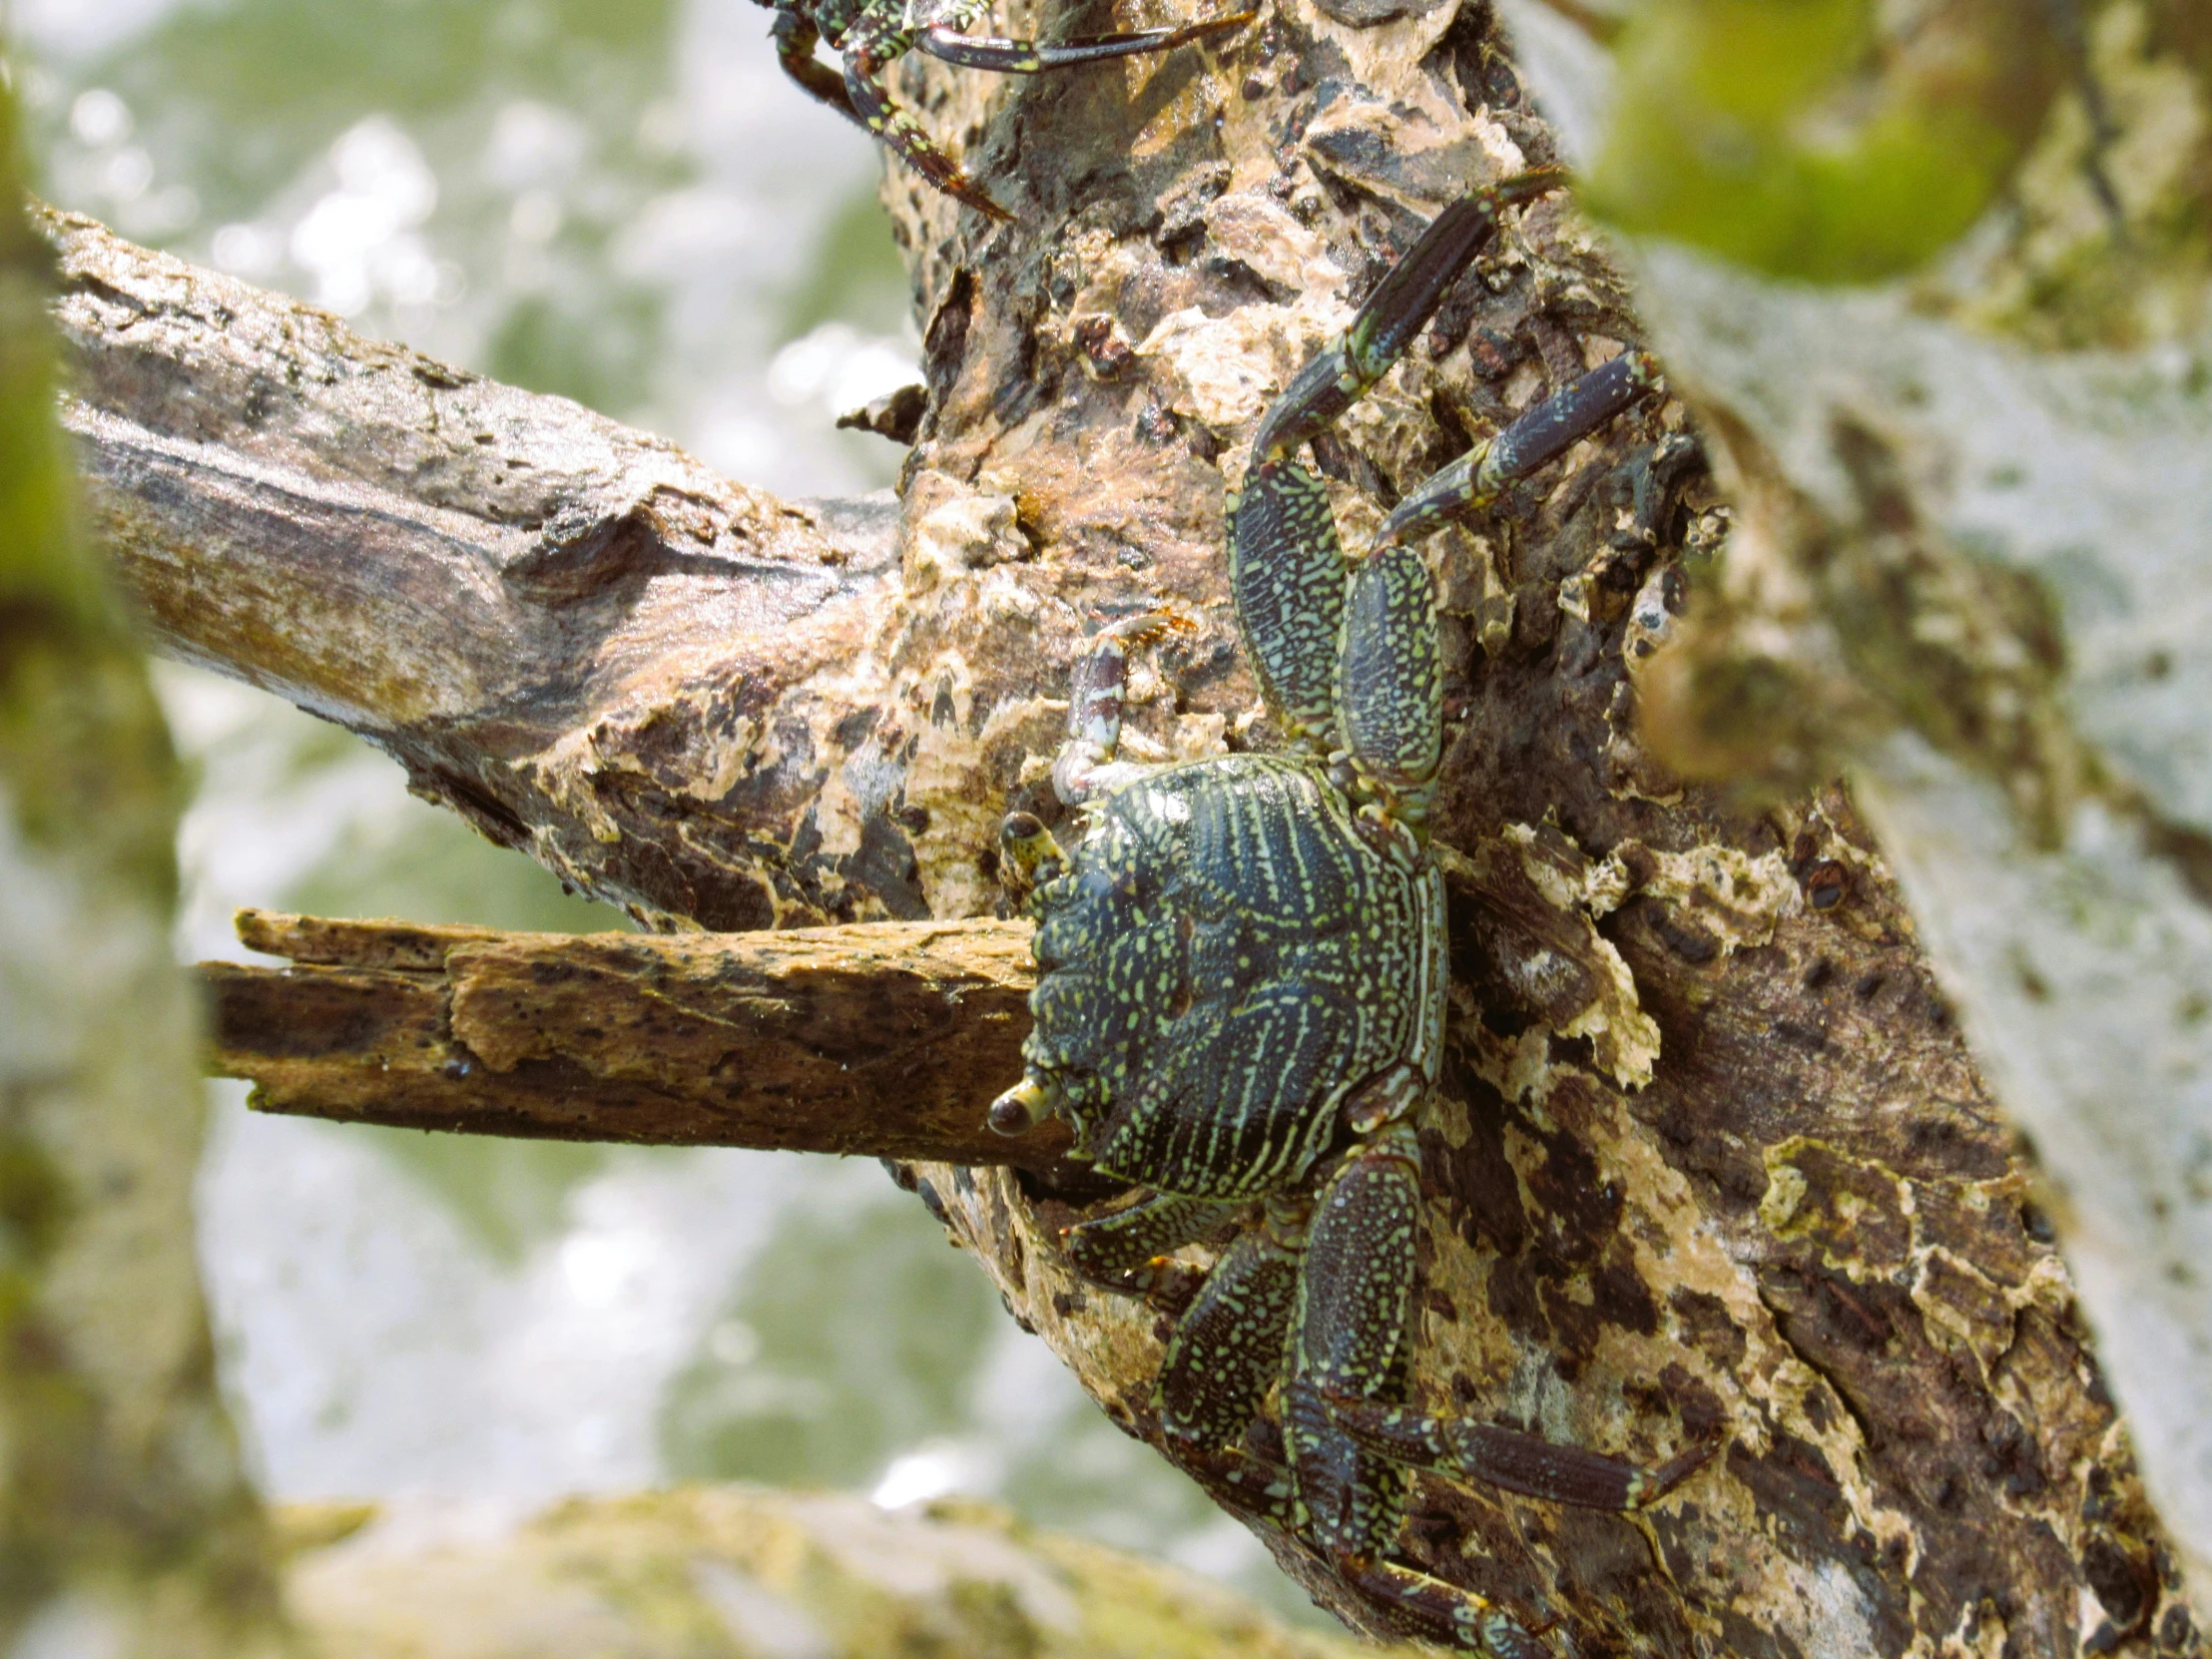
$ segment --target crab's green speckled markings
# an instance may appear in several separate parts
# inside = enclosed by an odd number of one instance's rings
[[[772,33],[781,64],[793,81],[822,103],[859,124],[934,186],[996,221],[1007,222],[1013,217],[910,117],[890,103],[878,78],[886,67],[915,47],[946,62],[1005,73],[1026,74],[1131,55],[1165,51],[1251,22],[1251,10],[1192,24],[1085,37],[1050,45],[971,34],[989,13],[988,0],[757,0],[776,13]],[[814,57],[819,42],[842,55],[841,75]]]
[[[1561,183],[1548,171],[1480,188],[1446,211],[1267,415],[1231,516],[1230,577],[1244,644],[1289,751],[1147,768],[1117,759],[1128,652],[1183,624],[1152,614],[1108,627],[1076,671],[1054,787],[1082,816],[1070,851],[1027,813],[1006,821],[1007,868],[1032,887],[1037,967],[1024,1076],[990,1106],[992,1127],[1016,1134],[1050,1111],[1071,1121],[1080,1157],[1150,1192],[1131,1205],[1073,1226],[1066,1243],[1079,1272],[1127,1288],[1165,1251],[1241,1227],[1174,1331],[1153,1401],[1177,1455],[1231,1506],[1293,1533],[1407,1633],[1510,1659],[1545,1659],[1543,1644],[1494,1602],[1393,1559],[1408,1466],[1482,1480],[1545,1499],[1623,1510],[1655,1501],[1712,1454],[1699,1445],[1656,1471],[1507,1429],[1432,1416],[1401,1403],[1421,1196],[1415,1121],[1436,1090],[1441,1058],[1447,949],[1443,885],[1426,833],[1441,745],[1441,667],[1430,578],[1409,543],[1450,513],[1485,503],[1600,426],[1655,383],[1650,359],[1627,353],[1538,404],[1455,468],[1410,495],[1373,547],[1344,551],[1323,485],[1296,453],[1385,373],[1510,210]],[[1273,1394],[1286,1464],[1254,1455],[1246,1436]]]

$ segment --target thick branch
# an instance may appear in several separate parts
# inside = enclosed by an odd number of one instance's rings
[[[71,352],[75,395],[65,409],[101,528],[163,649],[270,689],[373,740],[405,764],[416,792],[459,810],[485,832],[650,921],[732,926],[921,911],[903,864],[883,858],[890,899],[818,845],[795,853],[811,756],[787,744],[783,766],[745,767],[746,735],[767,710],[803,707],[811,677],[850,661],[897,558],[889,501],[787,503],[719,477],[674,446],[556,398],[523,392],[354,335],[324,312],[124,243],[88,219],[47,213],[66,284],[55,310]],[[712,800],[693,800],[692,782],[713,779]]]
[[[212,1001],[212,1073],[254,1081],[261,1110],[392,1126],[535,1138],[765,1148],[1054,1170],[1067,1135],[1057,1123],[1013,1141],[985,1129],[975,1079],[1017,1075],[1030,975],[1027,926],[1002,922],[890,923],[714,937],[516,933],[469,927],[324,920],[248,910],[239,915],[240,936],[251,948],[291,959],[287,970],[212,961],[199,969]]]

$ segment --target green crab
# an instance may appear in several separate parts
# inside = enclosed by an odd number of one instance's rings
[[[791,79],[818,101],[862,126],[939,189],[996,221],[1007,222],[1012,216],[906,113],[891,104],[877,76],[892,63],[915,47],[940,60],[969,67],[1020,74],[1166,50],[1251,22],[1257,14],[1249,10],[1192,24],[1081,37],[1054,45],[970,34],[989,14],[989,0],[757,0],[775,12],[772,32],[781,64]],[[842,74],[820,62],[814,54],[819,41],[841,55]]]
[[[1713,1453],[1697,1445],[1655,1471],[1504,1428],[1428,1415],[1401,1404],[1421,1197],[1415,1124],[1438,1088],[1448,976],[1444,886],[1425,830],[1441,753],[1441,668],[1431,580],[1412,544],[1430,529],[1553,459],[1655,385],[1650,359],[1628,352],[1563,389],[1404,499],[1364,553],[1344,552],[1322,482],[1296,455],[1386,372],[1511,210],[1564,182],[1543,170],[1473,190],[1438,216],[1337,339],[1306,366],[1266,416],[1231,516],[1230,578],[1244,645],[1289,748],[1153,768],[1117,760],[1128,652],[1175,625],[1155,614],[1109,626],[1076,670],[1055,789],[1082,816],[1070,850],[1029,814],[1010,815],[1002,831],[1011,867],[1030,884],[1037,979],[1023,1077],[989,1106],[989,1123],[1010,1135],[1055,1112],[1072,1123],[1078,1156],[1147,1191],[1135,1204],[1072,1226],[1065,1240],[1080,1273],[1127,1288],[1164,1252],[1238,1229],[1173,1332],[1153,1399],[1171,1448],[1227,1502],[1294,1534],[1406,1633],[1508,1659],[1545,1659],[1546,1649],[1503,1607],[1392,1558],[1409,1466],[1572,1504],[1631,1510],[1664,1495]],[[1281,1464],[1247,1441],[1274,1392]]]

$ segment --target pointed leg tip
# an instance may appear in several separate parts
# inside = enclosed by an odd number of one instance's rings
[[[1666,1496],[1713,1460],[1730,1443],[1727,1437],[1717,1435],[1688,1448],[1655,1469],[1649,1470],[1642,1476],[1629,1506],[1636,1509],[1645,1508]]]

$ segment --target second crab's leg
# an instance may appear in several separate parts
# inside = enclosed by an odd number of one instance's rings
[[[866,126],[852,104],[842,77],[813,56],[820,37],[816,25],[800,11],[787,7],[778,7],[771,31],[779,62],[790,79],[819,102],[857,124]]]
[[[970,35],[950,27],[932,26],[921,31],[915,40],[920,49],[946,62],[1003,73],[1030,73],[1121,57],[1165,51],[1253,21],[1258,13],[1247,11],[1194,24],[1081,37],[1057,44]]]
[[[901,159],[944,192],[996,222],[1009,223],[1014,216],[1000,205],[905,112],[893,105],[876,78],[881,70],[912,47],[915,38],[897,22],[894,8],[885,15],[865,10],[839,43],[844,63],[844,84],[852,109],[862,124]]]

